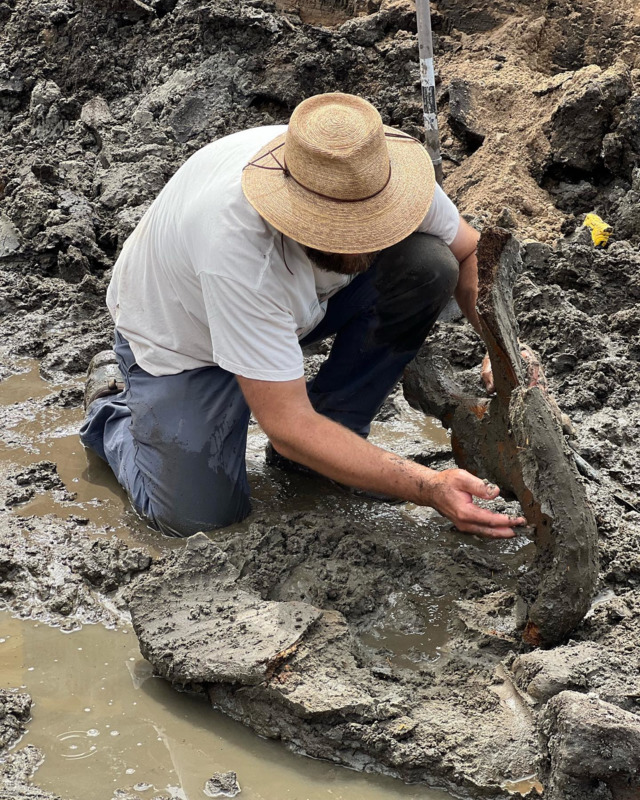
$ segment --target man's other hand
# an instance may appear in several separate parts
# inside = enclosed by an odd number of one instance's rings
[[[486,500],[493,500],[500,494],[497,486],[487,483],[464,470],[451,469],[434,473],[429,483],[429,505],[453,522],[456,528],[461,531],[489,538],[509,538],[515,536],[515,527],[526,524],[524,517],[514,517],[489,511],[474,504],[473,500],[474,496]]]

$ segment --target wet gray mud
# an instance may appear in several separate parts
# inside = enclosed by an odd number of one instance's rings
[[[219,720],[218,710],[299,753],[424,784],[417,791],[389,783],[344,783],[342,797],[432,797],[426,783],[465,797],[507,797],[511,792],[567,800],[638,798],[640,549],[640,253],[640,21],[634,1],[513,3],[442,0],[433,10],[446,189],[475,226],[500,223],[521,241],[522,266],[513,289],[519,333],[541,355],[552,394],[572,421],[571,446],[598,526],[600,574],[592,608],[567,641],[550,650],[533,650],[522,642],[515,586],[532,561],[533,545],[523,536],[512,542],[481,542],[454,532],[428,509],[378,507],[302,477],[278,475],[263,465],[264,437],[252,426],[248,458],[255,508],[247,523],[185,543],[159,540],[130,509],[106,468],[83,454],[75,436],[81,416],[80,380],[92,355],[111,343],[104,295],[114,257],[152,199],[189,153],[213,139],[248,126],[285,122],[296,103],[315,92],[338,90],[363,94],[379,108],[385,122],[419,136],[421,120],[414,8],[406,1],[276,0],[111,0],[99,2],[0,0],[0,416],[0,599],[3,624],[40,625],[63,639],[57,659],[70,670],[85,669],[70,654],[87,631],[129,630],[131,613],[143,653],[159,675],[194,694],[170,692],[173,711],[198,703],[198,723],[178,736],[197,739],[204,719]],[[92,796],[79,761],[75,785],[47,750],[43,696],[26,669],[1,673],[8,694],[0,696],[1,797]],[[453,465],[448,440],[409,412],[398,393],[383,409],[374,432],[377,441],[438,469]],[[440,322],[426,347],[449,360],[458,380],[477,395],[482,347],[466,322]],[[237,753],[193,784],[162,775],[138,791],[122,771],[100,788],[100,800],[148,796],[201,797],[214,773],[241,772]],[[608,249],[596,249],[581,221],[594,209],[614,228]],[[53,645],[43,636],[30,665],[41,670]],[[261,794],[257,781],[246,797],[287,796],[279,784]],[[314,762],[296,759],[317,782],[328,780]],[[261,769],[269,775],[281,747],[273,745]],[[313,796],[308,783],[290,796]]]

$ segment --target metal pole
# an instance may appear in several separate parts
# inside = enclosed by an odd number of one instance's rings
[[[437,181],[441,185],[443,176],[439,139],[436,102],[432,36],[429,0],[416,0],[417,29],[418,33],[421,83],[425,134],[425,146],[431,157]]]

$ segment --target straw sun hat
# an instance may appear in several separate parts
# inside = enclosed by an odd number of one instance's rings
[[[245,196],[258,213],[278,230],[301,244],[332,253],[364,253],[380,250],[399,242],[415,230],[423,219],[432,201],[435,185],[434,171],[428,154],[417,140],[383,124],[378,111],[367,101],[354,95],[331,93],[311,97],[297,106],[291,117],[287,132],[275,138],[259,151],[243,169],[242,185]]]

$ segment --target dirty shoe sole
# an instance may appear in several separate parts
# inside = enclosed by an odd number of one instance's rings
[[[84,397],[85,412],[96,399],[112,395],[123,391],[125,387],[124,379],[118,365],[114,350],[107,350],[99,353],[91,360],[87,372]]]

